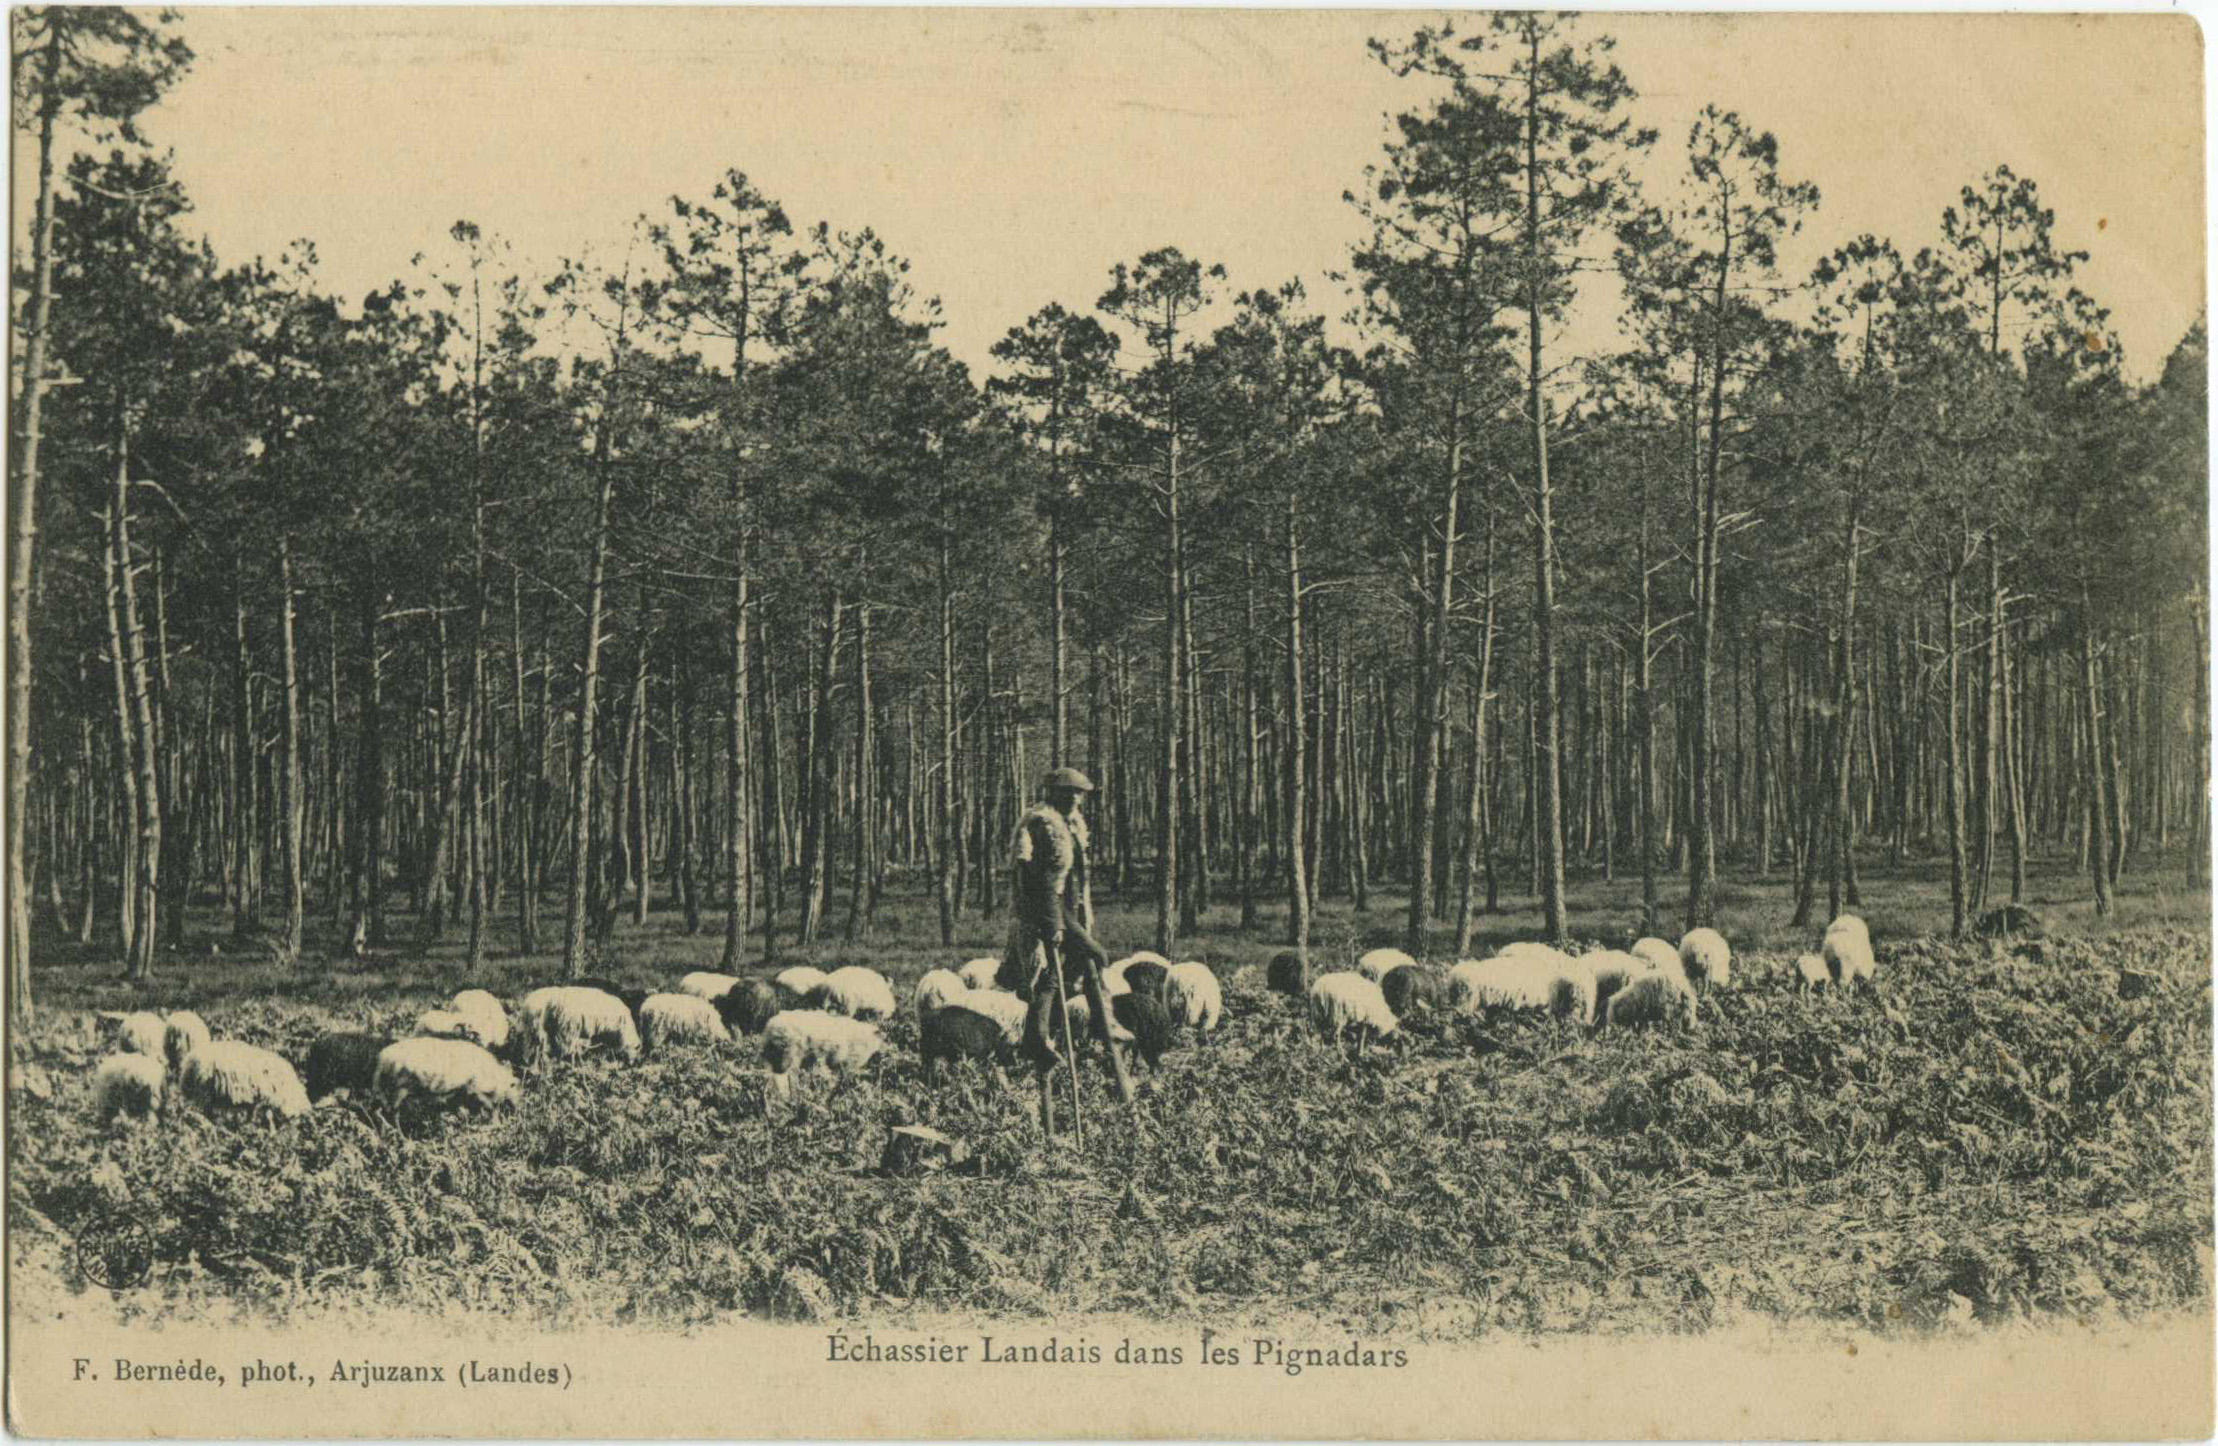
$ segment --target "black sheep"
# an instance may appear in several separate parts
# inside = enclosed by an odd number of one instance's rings
[[[1451,1006],[1450,981],[1445,971],[1435,966],[1415,964],[1398,966],[1387,973],[1381,983],[1381,988],[1390,1009],[1397,1018],[1407,1020],[1415,1012],[1444,1012]]]
[[[1292,950],[1283,950],[1273,956],[1268,967],[1268,989],[1299,999],[1307,998],[1306,968],[1301,954]]]
[[[737,1032],[749,1034],[760,1033],[770,1018],[784,1007],[780,994],[774,985],[762,980],[745,980],[729,988],[714,1001],[718,1014],[728,1028]]]
[[[1164,992],[1168,971],[1167,967],[1152,960],[1142,960],[1127,965],[1123,974],[1126,984],[1134,994],[1150,994],[1160,999]]]
[[[390,1038],[355,1031],[322,1034],[310,1045],[303,1072],[307,1096],[313,1103],[344,1087],[355,1098],[366,1097],[374,1082],[377,1059],[384,1049],[395,1041]]]
[[[958,1002],[925,1013],[921,1022],[921,1056],[927,1080],[937,1082],[939,1062],[959,1063],[964,1060],[983,1060],[993,1065],[997,1073],[1012,1057],[1015,1050],[997,1021]]]
[[[2035,915],[2020,905],[2009,905],[1986,912],[1977,922],[1975,931],[1979,937],[1991,939],[2009,937],[2040,938],[2044,932]]]
[[[1115,996],[1109,1004],[1117,1022],[1134,1036],[1133,1051],[1153,1069],[1158,1067],[1161,1056],[1175,1040],[1176,1027],[1160,993],[1143,992],[1136,988],[1132,992]]]

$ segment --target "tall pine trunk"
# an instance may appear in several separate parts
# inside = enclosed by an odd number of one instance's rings
[[[278,552],[280,591],[279,619],[283,701],[282,746],[279,762],[279,798],[283,868],[284,909],[279,946],[284,964],[295,964],[301,951],[305,911],[305,883],[303,849],[302,743],[299,700],[300,678],[296,639],[292,553],[289,535],[280,535]]]

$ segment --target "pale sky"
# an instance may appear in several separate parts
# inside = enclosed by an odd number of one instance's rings
[[[1270,286],[1298,273],[1329,312],[1346,306],[1323,273],[1342,267],[1360,227],[1341,197],[1378,153],[1386,116],[1418,96],[1364,54],[1367,35],[1406,35],[1424,12],[1356,11],[185,8],[182,31],[201,58],[143,127],[166,147],[223,262],[270,257],[295,235],[317,241],[328,287],[352,299],[400,273],[461,217],[509,239],[528,265],[620,244],[633,215],[664,214],[669,195],[703,196],[728,165],[743,168],[800,223],[876,228],[945,306],[944,344],[982,373],[992,341],[1048,301],[1090,308],[1113,263],[1166,243],[1228,266],[1233,287]],[[1711,101],[1778,135],[1784,173],[1819,184],[1824,201],[1784,260],[1797,279],[1824,250],[1868,230],[1907,252],[1938,240],[1940,210],[1997,162],[2038,180],[2061,245],[2093,252],[2077,281],[2111,309],[2133,373],[2151,376],[2203,304],[2205,226],[2201,33],[2182,15],[1597,15],[1584,28],[1615,35],[1642,121],[1662,131],[1648,174],[1673,177],[1690,122]],[[1575,331],[1606,339],[1615,321],[1597,299]]]

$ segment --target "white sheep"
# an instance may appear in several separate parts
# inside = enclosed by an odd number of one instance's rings
[[[972,989],[957,1001],[971,1009],[995,1020],[1008,1040],[1013,1043],[1021,1041],[1028,1012],[1027,1002],[1013,993],[996,989]]]
[[[1723,936],[1714,929],[1705,927],[1689,931],[1682,939],[1679,952],[1682,966],[1689,983],[1700,989],[1730,984],[1731,950]]]
[[[497,996],[483,989],[467,989],[457,993],[447,1007],[450,1011],[472,1021],[476,1039],[486,1048],[498,1052],[507,1046],[510,1033],[510,1024],[506,1008]]]
[[[161,1061],[153,1056],[135,1052],[110,1055],[97,1067],[92,1080],[92,1096],[96,1113],[105,1122],[119,1115],[143,1116],[155,1113],[160,1107],[166,1082],[166,1072]]]
[[[1084,993],[1072,993],[1066,1001],[1066,1009],[1074,1042],[1082,1049],[1091,1029],[1091,1010]],[[1114,1019],[1113,1009],[1109,1027],[1112,1041],[1119,1043],[1132,1043],[1135,1037],[1131,1030]],[[975,995],[969,1002],[975,1006]]]
[[[1172,962],[1161,954],[1150,950],[1140,950],[1119,959],[1112,964],[1111,968],[1121,971],[1131,965],[1139,963],[1153,963],[1161,966],[1168,970]]]
[[[730,1033],[714,1003],[698,995],[686,993],[660,993],[649,996],[641,1005],[637,1017],[644,1053],[657,1054],[667,1045],[692,1043],[718,1045],[730,1042]]]
[[[1576,960],[1566,960],[1564,965],[1547,974],[1548,1006],[1552,1014],[1560,1018],[1570,1018],[1583,1025],[1593,1025],[1596,1020],[1598,987],[1593,972]]]
[[[678,982],[676,992],[713,1002],[740,982],[738,976],[710,971],[687,972]]]
[[[178,1087],[183,1097],[210,1113],[225,1109],[271,1109],[288,1119],[308,1115],[311,1103],[297,1074],[286,1060],[270,1050],[238,1041],[222,1039],[200,1047],[187,1056],[179,1072]]]
[[[1832,981],[1846,990],[1859,979],[1869,982],[1875,979],[1875,962],[1867,926],[1861,918],[1852,914],[1842,914],[1829,925],[1822,944],[1822,954]]]
[[[1367,951],[1356,960],[1356,969],[1364,976],[1375,982],[1382,981],[1387,973],[1395,968],[1416,963],[1415,959],[1405,951],[1395,948],[1381,948]]]
[[[1690,1028],[1699,1023],[1697,998],[1691,986],[1681,977],[1658,970],[1643,974],[1613,995],[1607,1010],[1607,1024],[1613,1028],[1648,1022],[1682,1022]]]
[[[870,1023],[822,1011],[788,1011],[773,1016],[764,1029],[763,1057],[777,1091],[783,1096],[792,1093],[792,1072],[814,1062],[838,1073],[854,1073],[862,1069],[881,1049],[883,1041],[876,1027]]]
[[[934,969],[926,973],[918,980],[913,993],[913,1007],[920,1020],[926,1013],[953,1003],[963,1002],[971,988],[958,973],[942,969]]]
[[[1625,952],[1654,968],[1668,972],[1684,972],[1681,950],[1662,938],[1650,936],[1638,940]]]
[[[212,1036],[209,1028],[199,1015],[189,1010],[180,1010],[171,1013],[166,1020],[163,1055],[170,1067],[174,1069],[195,1049],[210,1042]]]
[[[973,989],[989,989],[995,986],[1002,960],[997,956],[972,958],[954,971],[967,987]]]
[[[468,1040],[437,1037],[417,1037],[394,1042],[377,1055],[374,1091],[397,1109],[414,1097],[443,1105],[468,1105],[481,1108],[513,1103],[518,1095],[516,1076],[486,1049]]]
[[[1572,962],[1571,956],[1551,945],[1538,941],[1518,941],[1505,946],[1496,957],[1508,959],[1525,960],[1552,968],[1562,967]]]
[[[1664,952],[1613,951],[1605,950],[1590,952],[1578,961],[1594,980],[1597,1011],[1606,1011],[1609,1000],[1634,980],[1652,972],[1680,977],[1679,955],[1661,940],[1640,941],[1647,944],[1662,944]]]
[[[1553,966],[1531,958],[1503,955],[1484,960],[1464,960],[1449,969],[1451,998],[1464,1009],[1495,1008],[1548,1008],[1553,998]]]
[[[100,1011],[100,1018],[110,1026],[122,1048],[150,1056],[158,1060],[166,1059],[167,1022],[161,1014],[142,1010],[126,1014],[119,1011]]]
[[[579,1055],[597,1046],[608,1046],[627,1060],[638,1057],[640,1040],[634,1017],[622,1000],[599,989],[557,985],[531,991],[521,1002],[522,1025],[530,1042],[532,1057]]]
[[[1165,1003],[1174,1020],[1186,1028],[1206,1032],[1215,1030],[1221,1021],[1223,1010],[1222,992],[1218,981],[1206,964],[1196,961],[1185,961],[1171,967],[1165,980]]]
[[[1806,953],[1799,956],[1795,961],[1800,987],[1806,991],[1813,991],[1830,983],[1832,976],[1825,959],[1817,954]]]
[[[1357,1033],[1359,1048],[1365,1048],[1373,1037],[1382,1039],[1395,1033],[1399,1023],[1388,1006],[1378,981],[1358,972],[1341,971],[1320,975],[1310,986],[1309,1001],[1312,1021],[1327,1040],[1338,1042],[1351,1030]]]
[[[855,1018],[890,1018],[898,1011],[895,997],[888,981],[876,971],[860,966],[846,966],[831,972],[810,998],[811,1007]]]
[[[413,1031],[414,1036],[467,1041],[488,1048],[492,1047],[492,1041],[484,1036],[489,1024],[484,1015],[446,1010],[428,1010],[418,1016]]]
[[[780,990],[782,995],[794,1001],[804,1000],[825,982],[827,976],[825,972],[810,966],[793,966],[781,971],[773,977],[772,983]]]

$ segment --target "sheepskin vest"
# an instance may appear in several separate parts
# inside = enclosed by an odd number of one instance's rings
[[[1090,837],[1082,815],[1067,817],[1045,802],[1029,806],[1019,818],[1012,844],[1013,918],[999,981],[1004,987],[1024,991],[1043,963],[1045,946],[1061,928],[1063,907],[1067,903],[1073,918],[1089,931],[1093,926],[1087,859]]]

